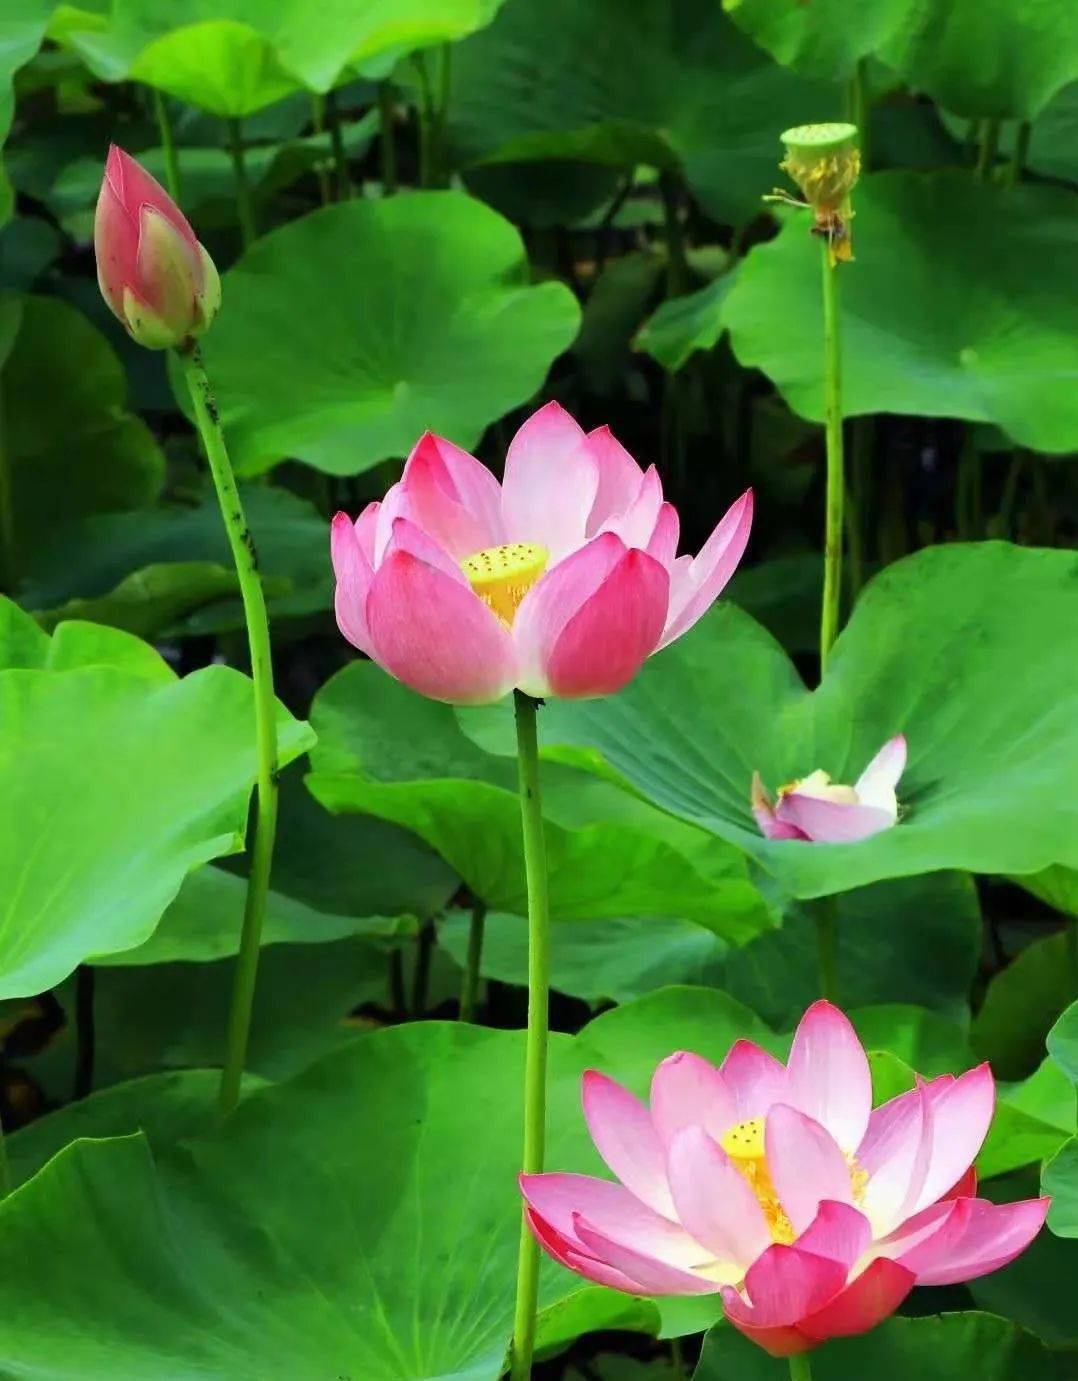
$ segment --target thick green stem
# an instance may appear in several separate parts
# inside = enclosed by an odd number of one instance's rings
[[[312,93],[310,98],[312,121],[312,127],[316,136],[325,133],[325,97],[318,93]],[[316,173],[319,189],[320,202],[323,206],[329,204],[331,200],[330,182],[326,164],[320,161],[317,166]]]
[[[196,422],[211,471],[239,583],[245,617],[254,693],[257,764],[257,788],[254,833],[246,898],[227,1033],[226,1052],[219,1093],[219,1109],[227,1115],[238,1102],[248,1042],[267,893],[269,885],[277,818],[277,731],[269,623],[253,539],[248,526],[230,462],[213,392],[197,344],[180,354],[193,404]]]
[[[182,205],[182,188],[178,155],[170,114],[164,94],[158,88],[153,88],[153,97],[154,111],[164,156],[167,191],[178,206]]]
[[[868,171],[870,166],[871,138],[870,122],[871,118],[867,68],[867,60],[863,58],[857,63],[849,85],[847,99],[847,114],[849,122],[855,125],[858,129],[862,171]]]
[[[76,1031],[76,1057],[73,1087],[73,1101],[82,1100],[92,1091],[95,1059],[94,970],[89,964],[81,964],[76,971],[75,1019]]]
[[[999,134],[999,121],[995,119],[986,119],[981,122],[979,129],[977,160],[975,174],[979,180],[986,181],[990,178],[996,159]]]
[[[812,1381],[812,1371],[808,1353],[799,1353],[788,1358],[791,1381]]]
[[[237,212],[244,248],[248,247],[257,236],[250,186],[247,173],[241,123],[238,119],[230,118],[227,122],[235,191]]]
[[[515,704],[523,842],[527,889],[529,937],[528,978],[528,1007],[524,1087],[523,1171],[530,1175],[544,1170],[549,981],[549,914],[546,857],[540,797],[536,715],[538,703],[517,690]],[[535,1337],[540,1249],[526,1222],[522,1218],[519,1254],[511,1371],[511,1381],[526,1381],[530,1376]]]
[[[842,571],[843,512],[845,487],[843,449],[841,370],[841,345],[837,279],[838,267],[831,262],[830,248],[826,238],[820,238],[823,282],[825,435],[826,439],[826,493],[823,595],[820,630],[820,669],[822,677],[828,655],[837,635],[839,626]]]
[[[348,200],[352,194],[352,185],[344,143],[341,116],[336,92],[331,90],[325,97],[325,107],[326,119],[330,133],[331,144],[337,173],[337,198],[341,201]]]
[[[823,897],[812,904],[817,933],[818,965],[820,996],[837,1005],[839,1000],[838,955],[838,903],[836,897]]]
[[[412,983],[411,1010],[413,1017],[420,1018],[425,1014],[428,1000],[430,973],[435,937],[434,922],[428,919],[423,925],[417,938],[416,956]]]
[[[459,1010],[459,1020],[470,1023],[474,1017],[481,978],[480,972],[486,913],[485,903],[477,900],[473,906],[469,929],[469,935],[466,962],[462,983]]]
[[[1031,122],[1023,121],[1018,124],[1012,156],[1008,168],[1007,180],[1010,185],[1014,185],[1021,181],[1025,169],[1031,136]]]
[[[380,127],[380,153],[383,196],[393,195],[397,190],[397,178],[396,149],[394,135],[394,111],[393,88],[387,80],[379,83],[378,96]]]

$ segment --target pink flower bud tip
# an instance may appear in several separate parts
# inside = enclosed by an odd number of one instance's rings
[[[152,350],[179,346],[204,332],[219,309],[221,292],[218,274],[212,260],[177,206],[155,179],[123,150],[110,146],[95,214],[94,240],[100,290],[108,306],[136,342]]]

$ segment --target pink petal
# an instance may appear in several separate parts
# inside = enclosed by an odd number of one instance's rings
[[[586,1250],[584,1242],[577,1237],[574,1222],[578,1215],[585,1217],[593,1229],[627,1243],[646,1255],[685,1271],[709,1259],[709,1253],[679,1225],[654,1212],[620,1184],[580,1174],[554,1172],[520,1176],[520,1188],[530,1208],[572,1245]]]
[[[715,601],[735,571],[745,551],[752,522],[753,496],[751,488],[731,506],[689,568],[689,580],[674,587],[678,603],[672,599],[661,646],[666,646],[691,628]]]
[[[798,1330],[817,1343],[829,1338],[854,1336],[868,1331],[888,1317],[899,1307],[916,1282],[913,1273],[894,1261],[881,1258],[872,1262],[865,1271],[824,1307],[799,1321]]]
[[[824,1126],[843,1149],[851,1153],[857,1149],[866,1131],[872,1106],[871,1072],[863,1046],[847,1017],[830,1003],[822,1000],[811,1005],[801,1019],[792,1044],[788,1062],[788,1102]]]
[[[737,1039],[719,1068],[726,1084],[733,1095],[737,1122],[766,1116],[773,1104],[784,1100],[787,1088],[787,1072],[785,1066],[773,1056],[749,1040]]]
[[[808,839],[818,843],[841,843],[856,842],[880,832],[896,823],[890,812],[873,807],[825,800],[793,791],[784,795],[775,810],[779,820],[800,830]]]
[[[922,1084],[913,1090],[872,1111],[865,1136],[857,1152],[858,1165],[868,1176],[864,1194],[864,1206],[878,1233],[886,1233],[912,1211],[920,1196],[932,1151],[931,1098]]]
[[[641,550],[630,549],[567,623],[554,644],[547,667],[547,679],[553,693],[564,698],[583,698],[612,694],[626,686],[658,644],[666,614],[670,576],[660,564]]]
[[[372,563],[376,570],[382,562],[392,534],[393,526],[398,518],[411,516],[410,504],[402,484],[398,483],[390,487],[380,504],[375,516],[372,555]]]
[[[459,564],[439,544],[433,537],[408,518],[397,518],[393,523],[390,539],[385,549],[383,561],[395,552],[403,551],[441,572],[458,585],[470,590],[469,584]]]
[[[976,1197],[976,1192],[978,1185],[978,1177],[975,1165],[971,1165],[967,1171],[962,1175],[956,1183],[942,1198],[944,1199],[969,1198]]]
[[[823,1200],[852,1204],[852,1186],[849,1166],[842,1151],[825,1128],[794,1108],[779,1103],[768,1113],[765,1128],[766,1159],[773,1183],[783,1208],[795,1231],[802,1234],[816,1217]]]
[[[902,1258],[903,1264],[916,1271],[917,1283],[928,1285],[944,1285],[964,1282],[985,1275],[1006,1265],[1024,1251],[1042,1227],[1050,1205],[1050,1198],[1042,1198],[1000,1205],[981,1199],[954,1200],[955,1209],[965,1205],[965,1212],[953,1212],[946,1228],[930,1239],[918,1253],[909,1253]]]
[[[586,442],[597,468],[598,484],[588,521],[587,532],[589,536],[596,534],[604,522],[627,509],[639,492],[643,476],[640,466],[624,447],[615,439],[607,426],[602,426],[587,434]]]
[[[995,1107],[995,1085],[989,1066],[983,1064],[951,1081],[933,1081],[925,1087],[931,1098],[932,1142],[929,1162],[915,1208],[925,1207],[950,1190],[975,1159],[990,1126]]]
[[[719,1288],[717,1283],[666,1264],[629,1245],[602,1233],[578,1213],[574,1218],[574,1228],[577,1237],[591,1254],[631,1278],[640,1282],[644,1294],[659,1295],[715,1294]]]
[[[109,148],[105,171],[105,178],[115,196],[135,225],[142,207],[151,207],[166,218],[180,233],[191,249],[197,253],[199,244],[192,228],[176,204],[163,187],[142,165],[113,143]]]
[[[771,1243],[771,1234],[765,1215],[749,1184],[714,1140],[700,1126],[690,1126],[678,1133],[671,1144],[668,1161],[668,1173],[678,1217],[693,1237],[709,1249],[721,1262],[731,1262],[743,1272]]]
[[[572,1243],[558,1233],[536,1213],[526,1206],[524,1215],[529,1227],[539,1243],[552,1258],[564,1266],[595,1282],[631,1294],[643,1293],[643,1287],[620,1272],[584,1252],[579,1244]]]
[[[855,789],[863,804],[889,810],[893,809],[895,789],[907,763],[907,745],[905,737],[900,734],[890,739],[878,752],[865,769],[855,784]]]
[[[846,1269],[838,1263],[785,1245],[775,1244],[768,1248],[747,1271],[744,1286],[747,1302],[737,1290],[722,1290],[728,1319],[738,1326],[745,1324],[758,1329],[795,1325],[802,1319],[820,1309],[838,1294],[846,1282]]]
[[[752,811],[758,827],[765,838],[772,840],[807,839],[806,835],[794,825],[785,823],[778,819],[772,802],[763,785],[759,772],[754,772],[750,789],[750,796]]]
[[[520,667],[518,684],[522,690],[540,699],[550,692],[547,670],[555,644],[568,623],[600,586],[626,553],[625,545],[614,534],[608,533],[597,537],[545,572],[526,594],[519,607],[513,625],[513,635]]]
[[[347,640],[369,656],[372,643],[365,612],[366,599],[374,573],[361,547],[353,522],[346,513],[338,512],[331,523],[331,557],[336,579],[335,596],[335,611],[338,627]]]
[[[401,484],[408,499],[408,515],[458,562],[481,550],[501,545],[500,490],[495,477],[467,453],[428,432],[419,441],[413,449],[404,468]],[[460,475],[462,483],[458,485],[455,472]]]
[[[656,467],[652,466],[643,477],[636,497],[624,511],[607,519],[602,530],[614,531],[628,547],[646,549],[651,541],[663,504],[662,484]]]
[[[355,521],[354,527],[360,548],[370,565],[374,567],[375,538],[381,505],[380,501],[373,501],[366,506]]]
[[[658,561],[669,571],[673,569],[680,532],[680,521],[676,510],[672,504],[664,502],[660,507],[654,528],[645,548],[648,554]]]
[[[907,1219],[897,1228],[873,1244],[870,1254],[897,1260],[917,1276],[922,1266],[928,1266],[948,1252],[964,1231],[970,1215],[969,1201],[949,1200],[936,1203]]]
[[[867,1249],[872,1239],[872,1228],[866,1216],[847,1203],[825,1200],[821,1204],[814,1220],[795,1242],[798,1249],[838,1262],[848,1271]]]
[[[714,1065],[693,1053],[678,1051],[664,1059],[655,1070],[650,1089],[651,1118],[661,1141],[668,1146],[680,1131],[689,1126],[699,1126],[717,1141],[738,1120],[735,1102],[723,1076]]]
[[[609,1077],[590,1069],[582,1078],[582,1100],[585,1119],[596,1147],[607,1166],[636,1197],[659,1213],[673,1219],[677,1217],[667,1181],[664,1150],[647,1109],[634,1095]]]
[[[407,552],[399,550],[387,556],[374,575],[366,603],[366,616],[373,647],[372,656],[392,675],[421,694],[451,703],[476,704],[497,701],[513,687],[516,666],[511,637],[502,623],[467,586]]]
[[[581,427],[556,403],[550,402],[534,414],[521,426],[510,444],[506,458],[502,494],[502,511],[506,541],[540,543],[548,549],[552,565],[584,543],[588,517],[598,488],[598,468]]]

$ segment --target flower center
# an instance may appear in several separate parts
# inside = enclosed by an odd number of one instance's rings
[[[512,543],[479,551],[461,562],[461,567],[473,590],[506,625],[511,625],[521,601],[535,582],[545,571],[550,553],[544,546],[534,543]]]

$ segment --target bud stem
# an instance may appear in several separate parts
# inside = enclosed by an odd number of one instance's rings
[[[244,608],[254,688],[257,761],[257,803],[247,891],[228,1025],[225,1059],[219,1093],[219,1110],[226,1115],[237,1105],[245,1062],[276,829],[277,809],[277,734],[269,623],[253,539],[248,527],[228,454],[213,392],[197,344],[179,352],[194,409],[196,422],[212,475],[237,574]]]
[[[153,103],[165,164],[166,183],[169,194],[178,207],[182,205],[180,169],[171,118],[164,95],[158,88],[153,88]]]
[[[243,245],[246,250],[257,236],[250,188],[247,173],[241,123],[237,118],[229,118],[227,122],[236,196],[236,204]]]
[[[822,677],[828,655],[837,635],[839,624],[842,569],[843,513],[845,483],[844,472],[841,382],[841,344],[837,278],[838,266],[833,262],[828,240],[820,237],[823,284],[825,433],[827,457],[824,568],[824,584],[820,632],[820,668]]]
[[[791,1381],[812,1381],[812,1373],[808,1353],[801,1353],[788,1357],[789,1370]]]

